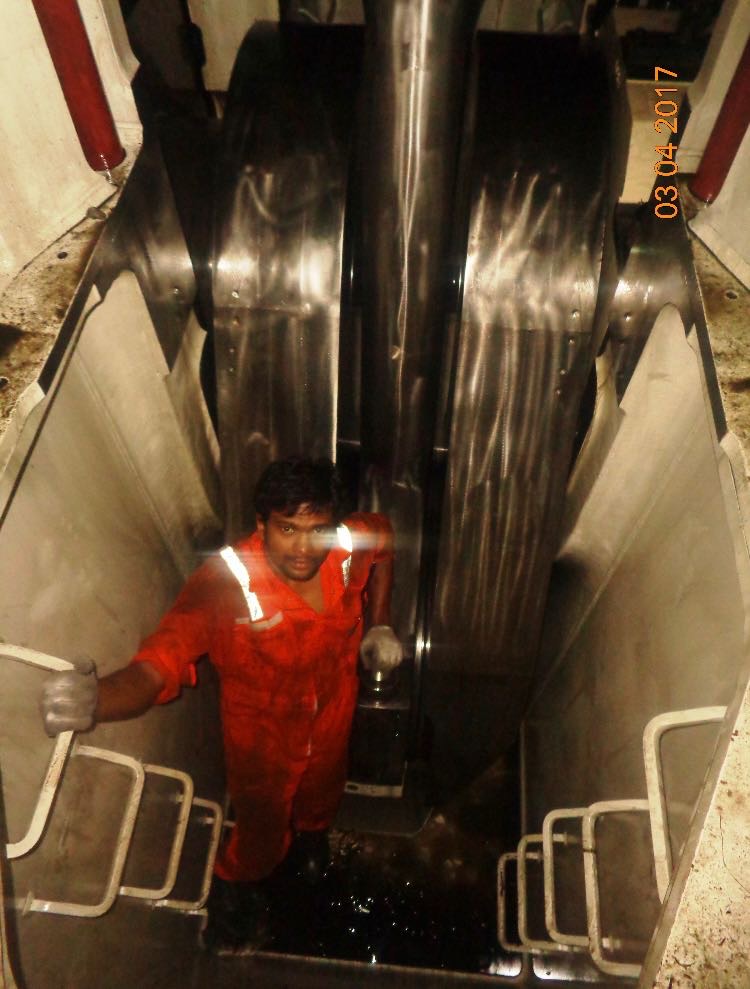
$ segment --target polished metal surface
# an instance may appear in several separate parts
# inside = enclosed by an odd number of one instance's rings
[[[279,17],[282,22],[294,22],[324,24],[331,23],[336,13],[337,4],[336,0],[279,0]]]
[[[366,508],[388,511],[397,534],[396,625],[403,636],[413,628],[419,574],[425,491],[436,423],[442,364],[449,249],[453,233],[457,172],[473,34],[481,3],[474,0],[367,0],[360,145],[361,165],[362,388],[361,429],[362,502]]]
[[[255,525],[251,490],[268,461],[293,454],[335,456],[342,242],[350,118],[352,112],[349,31],[263,24],[251,29],[239,53],[231,85],[218,170],[213,278],[219,425],[226,504],[226,534],[231,539]]]
[[[608,336],[611,347],[617,397],[622,400],[659,312],[668,303],[676,306],[686,326],[697,325],[699,345],[706,364],[706,374],[712,411],[721,436],[726,430],[726,422],[712,358],[704,309],[698,284],[686,224],[688,203],[683,200],[683,211],[678,218],[668,222],[658,219],[649,208],[637,208],[626,211],[621,220],[622,236],[626,243],[627,257],[610,310]]]
[[[606,325],[606,309],[614,287],[613,213],[623,174],[622,142],[615,130],[625,92],[608,84],[608,64],[598,47],[575,38],[537,38],[480,35],[475,148],[471,169],[471,218],[454,381],[446,483],[428,658],[424,675],[425,709],[434,724],[437,768],[447,782],[455,782],[492,761],[515,738],[530,685],[583,390]],[[563,111],[576,105],[575,116]]]
[[[161,147],[155,140],[148,140],[137,161],[102,243],[98,259],[100,272],[97,278],[97,286],[103,295],[124,265],[135,273],[157,330],[166,361],[172,367],[179,351],[187,319],[192,309],[196,294],[195,275],[175,205],[174,193],[165,167]]]

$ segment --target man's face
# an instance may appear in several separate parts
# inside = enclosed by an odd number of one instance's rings
[[[335,528],[332,509],[313,511],[308,504],[299,505],[294,515],[286,515],[273,510],[265,523],[258,515],[257,528],[264,542],[268,558],[274,570],[287,582],[303,582],[311,580],[317,573],[334,542]]]

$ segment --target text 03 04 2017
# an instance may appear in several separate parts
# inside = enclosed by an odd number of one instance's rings
[[[677,133],[678,103],[666,94],[677,94],[676,87],[655,87],[654,126],[655,131],[668,139],[668,144],[655,146],[655,151],[661,156],[654,166],[654,170],[658,176],[666,179],[677,175],[678,169],[675,159],[677,145],[672,143],[671,137]],[[654,190],[655,203],[654,210],[657,217],[663,219],[672,219],[678,214],[678,188],[673,185],[657,185]],[[676,72],[657,66],[654,71],[655,82],[661,81],[660,73],[668,77],[677,78]]]

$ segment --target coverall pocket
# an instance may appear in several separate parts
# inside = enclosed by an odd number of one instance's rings
[[[281,612],[257,622],[235,624],[233,631],[233,643],[232,652],[235,669],[242,668],[242,675],[255,682],[274,689],[278,672],[286,670],[298,662],[298,651],[296,647],[296,637],[292,628]]]

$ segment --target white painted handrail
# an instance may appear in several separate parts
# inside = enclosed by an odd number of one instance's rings
[[[582,819],[584,878],[585,882],[589,945],[592,959],[598,968],[608,974],[638,978],[643,967],[639,964],[619,962],[604,958],[603,952],[606,946],[602,937],[596,842],[596,825],[599,818],[605,815],[614,813],[649,812],[649,801],[641,799],[600,801],[589,806]],[[617,942],[611,941],[611,946],[616,948]]]
[[[182,792],[178,798],[181,806],[179,811],[164,883],[161,887],[154,889],[145,887],[123,886],[119,889],[121,895],[145,899],[161,899],[168,896],[176,882],[180,859],[186,835],[194,793],[193,781],[189,775],[183,772],[159,765],[144,764],[143,768],[146,774],[154,774],[177,780],[181,785]]]
[[[189,774],[163,766],[148,764],[144,766],[134,758],[99,748],[78,743],[72,749],[74,755],[96,758],[124,766],[134,775],[104,896],[97,905],[40,899],[29,893],[21,905],[24,911],[52,913],[81,917],[98,917],[106,913],[112,906],[118,894],[153,901],[154,906],[196,913],[202,912],[209,894],[213,870],[224,823],[222,808],[216,802],[194,797],[193,782]],[[158,889],[120,885],[132,839],[147,772],[178,780],[182,787],[181,804],[163,885]],[[9,859],[19,858],[33,850],[41,840],[62,778],[62,773],[72,746],[73,731],[59,733],[26,835],[17,841],[6,844],[6,854]],[[199,897],[193,901],[172,899],[167,896],[175,886],[192,807],[206,808],[211,814],[201,820],[211,824],[211,833]],[[22,646],[0,643],[0,658],[10,659],[51,672],[65,672],[77,669],[75,663]]]
[[[532,852],[528,850],[529,844],[541,844],[542,835],[531,834],[522,837],[517,847],[516,859],[517,867],[517,898],[518,910],[517,925],[520,943],[530,952],[539,952],[547,948],[547,943],[533,939],[528,935],[527,914],[528,899],[527,892],[527,860],[541,861],[542,857],[541,852]]]
[[[529,852],[528,845],[543,845],[543,834],[531,834],[523,837],[518,844],[517,853],[518,919],[518,929],[519,939],[529,953],[570,952],[588,950],[588,939],[585,937],[585,950],[576,945],[563,944],[531,937],[528,932],[528,902],[529,902],[526,865],[528,861],[543,861],[544,857],[542,852]],[[561,834],[555,838],[564,839]]]
[[[543,846],[543,834],[531,834],[523,837],[518,844],[517,853],[518,895],[518,932],[521,943],[533,953],[568,952],[587,950],[589,941],[585,937],[585,948],[575,945],[562,944],[531,937],[528,932],[528,902],[529,902],[526,865],[529,860],[542,861],[545,867],[545,857],[543,852],[529,852],[528,845],[535,845]],[[563,841],[563,835],[555,836],[555,840]]]
[[[96,904],[83,904],[66,901],[53,901],[35,898],[31,892],[22,906],[25,911],[60,914],[70,916],[92,918],[102,916],[111,908],[119,892],[120,884],[132,838],[145,780],[144,768],[138,761],[128,756],[91,746],[77,744],[73,751],[74,756],[81,756],[99,759],[125,767],[133,774],[133,781],[117,840],[114,856],[105,893],[100,902]]]
[[[660,745],[663,734],[670,729],[689,727],[707,723],[723,722],[727,707],[714,706],[669,712],[654,717],[646,726],[643,736],[643,751],[651,824],[651,830],[657,884],[660,900],[665,900],[673,869],[666,800],[660,753]]]
[[[554,834],[554,826],[559,820],[582,819],[588,808],[566,808],[552,811],[544,818],[542,831],[543,839],[543,857],[545,912],[545,923],[551,938],[556,944],[584,950],[588,949],[589,943],[587,935],[565,934],[558,929],[557,919],[554,873],[554,843],[567,844],[570,840],[567,836]]]
[[[499,944],[507,953],[525,953],[529,950],[522,944],[510,942],[507,935],[506,902],[507,880],[507,866],[509,862],[518,862],[518,853],[505,853],[499,857],[497,869],[497,889],[498,921],[497,936]]]
[[[73,738],[73,731],[67,731],[59,734],[56,738],[51,758],[46,771],[27,832],[20,840],[6,844],[6,854],[8,859],[20,858],[33,850],[41,839],[57,792]],[[0,642],[0,657],[16,661],[52,672],[64,672],[76,669],[72,662],[28,648]]]
[[[204,873],[199,898],[193,901],[164,898],[156,901],[152,904],[156,907],[169,908],[192,913],[199,913],[203,912],[210,890],[214,865],[223,828],[223,813],[219,803],[201,798],[194,798],[193,806],[202,807],[210,811],[212,815],[203,819],[204,823],[211,823],[212,827]]]
[[[668,730],[724,721],[726,707],[715,706],[667,712],[648,721],[643,734],[643,753],[648,798],[602,801],[583,807],[556,809],[545,815],[541,835],[532,834],[522,837],[516,852],[503,854],[498,861],[498,941],[506,951],[530,954],[538,953],[588,950],[596,966],[607,974],[638,978],[642,965],[615,961],[604,957],[604,953],[620,950],[627,944],[620,939],[602,937],[596,838],[596,823],[601,816],[611,813],[647,812],[649,816],[658,891],[661,900],[665,900],[673,868],[666,800],[660,750],[661,737]],[[582,825],[584,880],[587,918],[587,935],[565,934],[558,929],[555,891],[554,846],[576,840],[569,836],[555,833],[556,822],[580,818]],[[528,892],[526,874],[526,861],[540,857],[528,847],[541,842],[543,851],[545,925],[552,940],[548,942],[530,937],[527,928]],[[518,886],[518,929],[520,944],[509,942],[506,929],[507,864],[517,862]]]

